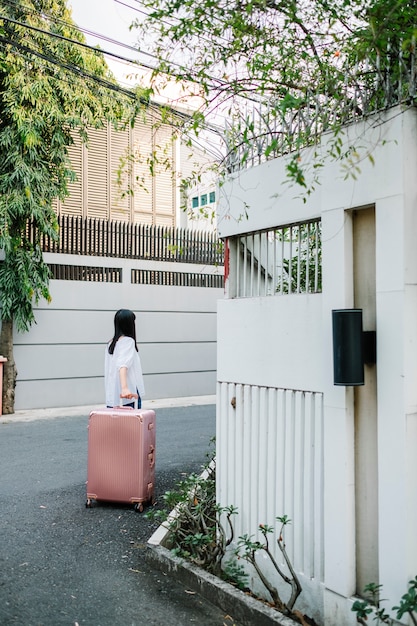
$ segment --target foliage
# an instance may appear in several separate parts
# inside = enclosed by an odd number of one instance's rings
[[[191,474],[177,484],[175,490],[164,492],[164,508],[160,510],[151,509],[146,515],[164,524],[170,531],[167,545],[173,553],[186,559],[229,582],[241,590],[248,590],[248,573],[239,561],[242,559],[252,564],[261,580],[270,594],[275,608],[298,619],[292,610],[296,601],[302,590],[300,583],[287,553],[284,540],[284,527],[290,523],[288,516],[276,517],[280,524],[277,543],[288,569],[288,575],[277,562],[270,549],[268,535],[273,532],[273,528],[263,524],[258,527],[263,537],[263,542],[253,540],[252,536],[244,535],[238,538],[237,547],[234,553],[226,551],[233,541],[234,535],[232,516],[238,513],[234,506],[220,507],[216,502],[215,460],[213,456],[201,475]],[[282,601],[276,588],[264,572],[256,558],[258,551],[263,551],[269,558],[276,572],[291,588],[290,600],[286,603]],[[226,521],[226,529],[221,521]]]
[[[364,590],[364,595],[368,594],[368,599],[355,601],[352,607],[352,611],[356,613],[357,622],[363,625],[368,623],[371,616],[377,625],[386,624],[394,626],[395,622],[381,606],[380,593],[382,589],[382,585],[378,585],[374,583],[369,583]],[[417,625],[417,576],[409,582],[407,591],[402,597],[398,606],[394,606],[392,610],[396,612],[396,618],[399,620],[408,615],[413,625]]]
[[[215,463],[213,459],[202,475],[191,474],[178,483],[175,490],[166,492],[163,497],[164,501],[164,511],[150,511],[150,516],[164,522],[170,530],[169,541],[169,546],[173,553],[189,560],[206,570],[217,575],[221,575],[222,569],[222,561],[228,547],[233,539],[233,527],[230,519],[237,511],[235,507],[219,507],[216,503]],[[228,573],[228,579],[236,574],[241,583],[243,574],[229,562]],[[221,514],[225,515],[227,528],[221,523]],[[168,512],[173,510],[174,514],[168,516]]]
[[[259,530],[263,537],[263,542],[253,540],[253,536],[245,535],[239,537],[236,553],[238,557],[242,558],[249,562],[255,569],[260,579],[268,591],[275,606],[282,612],[291,613],[295,603],[302,590],[299,580],[295,572],[286,550],[284,539],[284,527],[290,523],[289,517],[285,516],[275,518],[280,524],[280,528],[278,534],[277,544],[282,554],[289,571],[288,576],[276,560],[270,548],[268,535],[274,532],[274,528],[264,524],[259,525]],[[264,552],[268,557],[273,567],[278,574],[291,588],[291,595],[288,602],[284,603],[280,596],[278,590],[267,577],[264,573],[257,560],[256,556],[259,551]]]
[[[77,130],[86,140],[88,126],[102,126],[106,118],[121,124],[123,118],[133,113],[134,101],[126,96],[114,97],[110,91],[116,85],[100,53],[80,47],[84,39],[72,24],[71,15],[63,0],[26,0],[22,3],[0,1],[2,18],[0,26],[0,249],[4,249],[5,261],[0,266],[0,290],[2,294],[1,319],[13,320],[19,330],[25,331],[34,320],[32,305],[41,298],[49,299],[48,280],[50,275],[41,254],[40,239],[44,234],[56,240],[58,232],[54,203],[57,198],[62,199],[68,194],[68,182],[74,179],[66,148],[73,142],[72,133]],[[32,223],[37,234],[33,239],[28,236],[28,222]]]
[[[189,122],[184,123],[184,132],[199,134],[209,124],[227,121],[228,132],[219,131],[228,152],[223,163],[223,174],[234,170],[234,164],[270,158],[278,154],[291,154],[287,168],[288,177],[309,193],[319,179],[319,171],[315,169],[312,183],[307,177],[305,165],[300,162],[300,148],[317,142],[324,129],[332,130],[335,134],[329,148],[330,157],[340,160],[351,159],[357,148],[350,145],[347,155],[339,152],[341,128],[349,115],[357,119],[366,114],[369,107],[374,111],[399,102],[414,102],[415,85],[410,89],[409,81],[416,81],[413,69],[417,20],[417,4],[412,0],[371,0],[365,3],[361,0],[318,0],[311,2],[294,0],[143,0],[147,15],[135,23],[141,38],[158,58],[154,76],[175,76],[179,82],[189,81],[200,86],[201,106]],[[314,167],[319,167],[324,157],[317,150],[314,154]]]
[[[234,558],[230,558],[224,565],[222,572],[222,577],[228,582],[232,584],[242,591],[248,590],[248,575],[246,572],[244,567]]]

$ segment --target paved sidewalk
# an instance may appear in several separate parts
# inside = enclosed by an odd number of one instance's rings
[[[97,409],[100,405],[97,404],[93,405],[83,405],[79,406],[33,409],[18,410],[14,413],[0,416],[0,424],[3,423],[49,419],[60,417],[64,417],[88,415],[92,409]],[[212,405],[216,404],[216,395],[207,395],[205,396],[195,396],[175,398],[167,398],[152,400],[143,400],[143,408],[156,410],[161,408],[182,407]]]

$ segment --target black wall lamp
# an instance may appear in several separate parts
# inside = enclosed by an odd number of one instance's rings
[[[376,363],[376,331],[363,331],[362,313],[362,309],[339,309],[332,311],[333,333],[333,354],[334,376],[334,385],[351,386],[355,386],[364,385],[364,364],[371,365]]]

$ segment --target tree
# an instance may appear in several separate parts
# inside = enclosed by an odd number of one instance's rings
[[[142,0],[148,16],[134,24],[152,48],[157,59],[154,75],[173,74],[180,80],[193,80],[201,85],[205,100],[189,127],[199,132],[215,113],[226,118],[225,151],[222,172],[226,174],[255,156],[260,160],[283,154],[292,155],[288,162],[288,177],[311,193],[324,157],[316,151],[312,177],[307,181],[306,170],[299,158],[300,147],[315,145],[324,130],[333,130],[334,137],[328,148],[331,157],[354,162],[354,146],[342,155],[340,134],[345,123],[400,102],[414,103],[415,94],[414,60],[417,19],[417,6],[413,0],[341,0],[309,2],[305,0],[175,0]]]
[[[4,371],[3,412],[14,412],[14,392],[16,381],[16,369],[13,356],[13,326],[25,332],[34,321],[33,304],[43,298],[50,300],[48,267],[43,259],[40,241],[43,234],[54,239],[59,235],[53,201],[68,196],[68,182],[74,179],[66,148],[73,142],[73,132],[79,132],[86,141],[88,127],[100,127],[107,119],[119,123],[129,117],[134,118],[138,101],[122,94],[115,96],[117,86],[106,65],[100,52],[83,47],[84,40],[72,21],[64,0],[27,0],[23,3],[1,0],[0,5],[0,248],[4,257],[0,264],[1,325],[0,352],[8,359]],[[29,225],[33,234],[29,237]]]

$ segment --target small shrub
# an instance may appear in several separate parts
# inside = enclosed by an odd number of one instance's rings
[[[352,607],[352,611],[356,613],[356,618],[358,623],[364,625],[369,624],[369,618],[378,625],[385,624],[392,626],[396,623],[389,615],[381,605],[380,593],[382,589],[382,585],[378,585],[374,583],[370,583],[365,587],[364,592],[368,597],[363,600],[359,600],[355,601]],[[396,613],[396,619],[399,620],[406,615],[408,615],[413,625],[417,626],[417,576],[409,582],[407,591],[402,597],[398,606],[391,607]]]
[[[292,565],[287,553],[284,540],[284,527],[290,523],[290,519],[286,515],[275,518],[281,525],[278,534],[277,544],[282,554],[289,571],[289,576],[284,572],[277,562],[270,549],[268,535],[274,531],[273,527],[263,524],[259,525],[259,529],[263,537],[263,542],[253,541],[252,536],[246,535],[239,537],[236,555],[251,563],[259,577],[271,596],[274,606],[284,613],[290,614],[298,597],[302,590],[301,585]],[[266,553],[275,570],[278,574],[291,588],[291,595],[289,601],[285,604],[282,600],[277,589],[264,574],[256,558],[256,556],[259,551]]]
[[[245,568],[240,564],[236,558],[231,558],[226,563],[223,568],[223,578],[228,582],[232,584],[236,587],[242,591],[248,589],[248,579],[249,577],[245,570]]]
[[[233,527],[230,519],[238,510],[233,506],[221,507],[216,504],[216,492],[215,463],[213,458],[207,465],[202,475],[191,474],[177,484],[176,489],[165,493],[163,497],[165,506],[169,510],[151,512],[151,517],[165,523],[170,530],[168,546],[174,554],[181,556],[210,572],[218,576],[222,576],[222,560],[230,543],[233,539]],[[226,529],[220,521],[221,516],[226,522]],[[169,515],[169,511],[175,511]]]
[[[239,538],[234,556],[229,553],[227,563],[222,564],[228,546],[232,543],[234,536],[232,516],[238,512],[235,506],[221,507],[216,503],[216,486],[215,461],[213,457],[201,475],[191,474],[177,484],[175,490],[166,492],[163,497],[164,501],[164,510],[151,510],[147,515],[162,522],[169,530],[168,548],[176,555],[184,558],[232,584],[241,590],[248,589],[248,575],[238,559],[242,558],[253,565],[259,577],[271,595],[274,607],[299,621],[298,617],[291,611],[302,589],[286,551],[284,539],[284,527],[291,522],[287,516],[276,517],[280,525],[277,542],[288,569],[288,576],[281,568],[276,561],[269,547],[268,535],[273,532],[273,528],[263,524],[259,526],[264,542],[253,541],[251,536],[245,535]],[[256,553],[261,550],[267,554],[278,574],[291,587],[291,596],[286,604],[282,601],[275,586],[267,579],[256,559]]]

